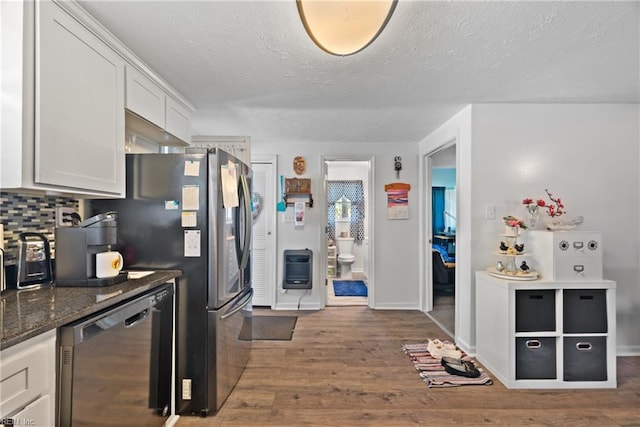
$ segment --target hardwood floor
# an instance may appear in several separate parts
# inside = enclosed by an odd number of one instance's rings
[[[594,390],[509,390],[496,380],[492,386],[469,386],[441,389],[428,389],[401,348],[402,343],[424,342],[428,338],[447,338],[445,334],[424,314],[416,311],[386,311],[357,307],[332,307],[316,312],[259,312],[277,315],[294,314],[299,315],[292,341],[255,341],[251,358],[238,384],[217,415],[206,418],[180,417],[177,427],[212,426],[420,426],[473,425],[546,426],[551,425],[574,426],[640,426],[640,357],[618,358],[618,388]]]
[[[444,294],[435,294],[433,300],[433,310],[429,314],[444,330],[451,337],[455,337],[455,296]]]

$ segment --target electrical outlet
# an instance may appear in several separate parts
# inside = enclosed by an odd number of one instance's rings
[[[192,380],[190,379],[183,379],[182,382],[182,399],[185,400],[191,400],[192,396]]]
[[[56,226],[61,227],[68,227],[72,225],[71,219],[68,215],[77,211],[72,207],[55,207],[55,218]],[[70,221],[62,221],[67,218]]]

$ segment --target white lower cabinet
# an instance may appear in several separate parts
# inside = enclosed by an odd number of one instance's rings
[[[476,325],[477,359],[499,380],[508,388],[613,388],[617,387],[616,374],[616,317],[615,282],[606,280],[590,281],[520,281],[496,278],[485,272],[476,272]]]
[[[0,352],[0,419],[6,425],[16,425],[53,426],[55,422],[55,387],[56,331],[52,330],[11,347]]]

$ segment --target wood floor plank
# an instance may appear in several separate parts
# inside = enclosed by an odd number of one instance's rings
[[[496,380],[492,386],[470,386],[430,390],[419,377],[408,357],[401,350],[402,344],[424,342],[429,338],[447,339],[447,335],[422,312],[401,310],[371,310],[366,307],[348,307],[332,307],[316,312],[284,313],[280,311],[260,311],[261,315],[282,315],[293,314],[299,316],[292,341],[256,341],[248,365],[234,390],[218,414],[205,418],[181,416],[177,427],[256,426],[471,426],[479,425],[544,426],[640,426],[640,357],[618,358],[618,389],[566,390],[509,390]]]

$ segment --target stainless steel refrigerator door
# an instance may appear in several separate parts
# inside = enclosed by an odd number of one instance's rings
[[[215,154],[210,154],[209,169],[210,184],[209,189],[210,210],[209,216],[217,220],[217,227],[210,229],[209,241],[211,246],[216,246],[216,257],[211,256],[209,260],[210,266],[218,268],[210,268],[210,275],[215,275],[218,286],[209,294],[208,307],[212,309],[219,308],[245,290],[245,283],[242,277],[242,272],[248,264],[251,234],[250,222],[251,214],[251,198],[247,175],[248,167],[238,159],[218,149]],[[227,200],[228,207],[224,203],[223,187],[229,183],[223,182],[223,173],[228,180],[230,176],[234,176],[235,182],[230,185],[236,193],[238,203],[231,203]]]
[[[212,358],[215,354],[215,369],[210,369],[208,374],[209,396],[209,407],[218,411],[221,407],[237,383],[249,359],[252,344],[251,319],[253,290],[249,289],[234,300],[223,309],[209,312],[209,324],[210,328],[209,345],[209,353]]]

